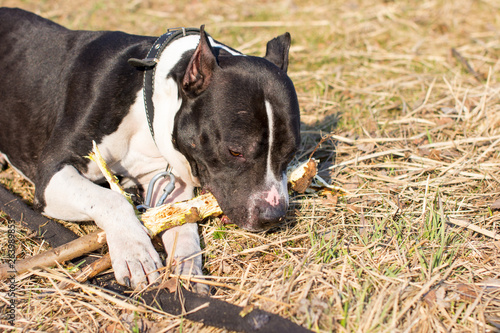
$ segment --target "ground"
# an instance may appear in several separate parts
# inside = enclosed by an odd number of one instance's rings
[[[194,1],[66,1],[0,0],[0,5],[23,7],[73,29],[120,30],[137,34],[160,35],[169,27],[206,25],[206,30],[215,38],[248,54],[263,55],[267,41],[288,30],[292,36],[289,73],[298,92],[302,119],[302,146],[295,162],[317,157],[322,175],[335,189],[305,194],[291,193],[291,206],[285,224],[269,232],[257,234],[230,227],[221,227],[217,218],[199,224],[203,240],[205,272],[216,285],[212,287],[213,296],[241,306],[251,305],[280,315],[316,332],[498,332],[500,328],[500,218],[496,201],[500,196],[500,3],[495,0],[428,0],[420,1],[362,0]],[[137,331],[146,326],[152,331],[216,332],[221,331],[162,313],[150,311],[84,284],[69,292],[57,287],[70,268],[62,266],[48,270],[36,270],[20,276],[16,282],[16,330],[90,332]],[[21,259],[47,248],[28,231],[16,226],[16,258]],[[29,202],[32,189],[10,169],[0,175],[0,181]],[[7,260],[8,226],[14,222],[0,216],[2,259]],[[9,284],[0,281],[0,310],[7,311]],[[0,326],[4,330],[12,329],[3,317]],[[77,232],[87,233],[93,226],[83,225]]]

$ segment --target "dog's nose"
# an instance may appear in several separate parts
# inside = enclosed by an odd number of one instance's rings
[[[285,204],[280,204],[276,206],[269,205],[269,206],[264,205],[258,208],[259,212],[259,222],[263,228],[268,228],[273,226],[283,221],[286,213],[287,208]]]

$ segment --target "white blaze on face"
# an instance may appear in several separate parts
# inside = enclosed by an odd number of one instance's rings
[[[271,206],[275,207],[280,204],[280,200],[284,199],[286,204],[288,204],[288,194],[286,190],[286,175],[283,173],[280,180],[278,180],[272,169],[272,149],[274,145],[275,137],[274,119],[273,110],[271,104],[266,100],[265,105],[268,121],[269,134],[268,145],[268,150],[266,170],[266,187],[270,189],[267,193],[266,202],[268,202]]]
[[[267,101],[266,100],[265,104],[268,121],[268,129],[269,134],[268,145],[268,152],[266,170],[266,181],[269,181],[276,180],[272,171],[271,160],[272,148],[274,141],[274,125],[273,112],[271,104]]]

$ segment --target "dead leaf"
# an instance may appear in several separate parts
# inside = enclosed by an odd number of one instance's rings
[[[231,265],[226,262],[227,261],[223,261],[225,260],[221,261],[218,271],[220,275],[222,273],[227,275],[228,274],[232,271]]]
[[[360,222],[362,226],[360,228],[359,226],[359,231],[358,231],[361,236],[365,236],[368,232],[370,228],[371,229],[369,225],[368,225],[364,216],[363,210],[361,208],[360,215]]]
[[[440,110],[445,114],[458,114],[457,110],[455,108],[451,107],[442,107]]]
[[[185,219],[186,223],[195,223],[199,221],[200,219],[200,215],[199,210],[195,207],[191,207],[190,212],[185,215]]]
[[[470,302],[474,302],[478,296],[473,286],[465,284],[459,284],[456,286],[456,290],[459,295],[461,300],[463,301]]]
[[[166,281],[161,283],[158,287],[158,289],[165,289],[169,291],[169,293],[172,293],[176,291],[177,290],[178,280],[177,278],[171,278]]]
[[[368,153],[372,152],[375,148],[375,144],[373,143],[362,143],[364,144],[360,144],[356,145],[357,149],[366,153]]]
[[[441,151],[439,150],[434,149],[429,152],[429,156],[428,157],[435,160],[441,161]]]
[[[267,264],[272,263],[276,260],[276,256],[272,254],[267,254],[259,259],[263,263]]]
[[[425,295],[423,299],[426,304],[431,308],[435,307],[436,305],[437,298],[435,289],[432,289]]]
[[[348,204],[347,203],[346,208],[352,212],[357,213],[359,213],[361,210],[361,208],[351,204]]]
[[[438,288],[436,292],[436,300],[438,307],[441,307],[445,308],[449,306],[449,302],[446,298],[446,288],[443,286],[442,286]]]
[[[500,199],[498,199],[490,205],[490,209],[495,210],[500,210]]]
[[[437,125],[443,125],[453,122],[453,119],[452,119],[448,117],[444,117],[440,118],[436,120],[435,121]]]
[[[329,191],[325,191],[326,199],[323,199],[323,203],[327,206],[335,207],[337,205],[338,201],[338,195],[335,195],[335,196]]]
[[[104,330],[106,333],[110,333],[121,332],[123,330],[123,326],[117,323],[113,323],[108,325],[104,328]]]
[[[363,202],[363,199],[359,197],[351,197],[353,198],[349,198],[346,200],[347,204],[352,204],[359,203]]]
[[[419,155],[424,156],[428,156],[430,154],[430,150],[426,148],[417,148],[417,151]]]
[[[424,297],[424,300],[427,305],[431,308],[437,307],[441,308],[445,308],[449,307],[449,301],[446,297],[446,288],[443,286],[440,287],[436,289],[433,289],[427,293]]]
[[[418,146],[419,145],[423,145],[428,143],[428,140],[424,138],[418,138],[412,141],[413,144]]]

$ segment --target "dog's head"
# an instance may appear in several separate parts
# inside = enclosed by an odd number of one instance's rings
[[[245,229],[255,231],[266,229],[280,221],[285,215],[288,205],[286,170],[300,143],[300,122],[299,107],[294,86],[287,74],[290,35],[286,33],[268,42],[265,58],[233,55],[223,49],[214,49],[202,29],[199,44],[192,54],[188,55],[176,79],[180,88],[182,104],[176,116],[173,137],[174,146],[188,159],[193,176],[197,177],[204,188],[212,192],[217,199],[222,209],[232,222]]]

